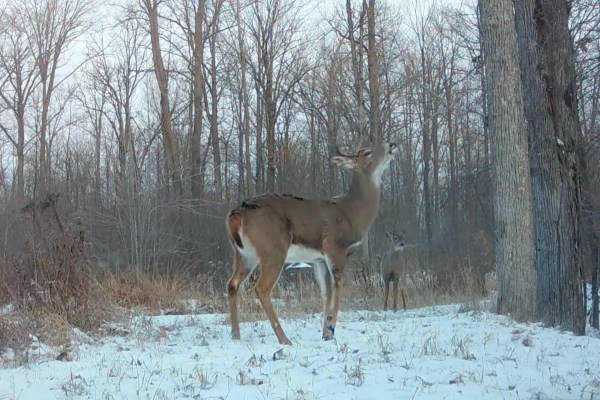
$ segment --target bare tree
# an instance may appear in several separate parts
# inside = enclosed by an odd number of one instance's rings
[[[354,119],[353,129],[358,138],[361,143],[366,139],[366,127],[367,113],[365,105],[365,98],[364,89],[365,85],[364,78],[364,50],[363,46],[364,38],[364,30],[366,9],[364,8],[360,11],[357,21],[355,21],[354,11],[351,0],[346,0],[346,15],[347,21],[346,32],[341,36],[348,40],[350,47],[350,53],[354,88],[355,104],[355,108],[357,111],[356,119]]]
[[[250,97],[248,85],[248,59],[249,55],[245,35],[246,37],[245,29],[241,19],[241,5],[239,0],[236,0],[235,5],[236,41],[236,54],[239,61],[239,73],[237,85],[238,115],[239,145],[241,149],[239,153],[240,157],[239,163],[243,164],[243,168],[240,171],[240,180],[245,174],[244,184],[246,195],[255,195],[254,175],[252,171],[250,143]]]
[[[215,186],[215,194],[217,199],[221,199],[223,195],[223,188],[222,169],[219,127],[219,104],[221,89],[219,82],[220,67],[218,63],[219,54],[217,52],[219,33],[221,29],[220,20],[224,0],[215,0],[212,5],[212,12],[210,16],[205,13],[205,19],[204,23],[207,30],[207,39],[209,51],[209,65],[204,65],[205,83],[203,87],[205,91],[204,96],[206,100],[205,105],[206,114],[208,118],[210,129],[210,147],[212,148],[213,162],[213,171]]]
[[[2,15],[2,24],[5,28],[0,31],[0,68],[2,79],[2,90],[0,90],[0,98],[2,102],[1,109],[5,111],[5,117],[0,120],[0,129],[14,148],[16,156],[16,177],[14,198],[17,204],[22,204],[25,194],[25,164],[26,146],[30,138],[26,138],[26,110],[33,94],[39,83],[39,75],[33,51],[29,46],[30,42],[28,27],[19,17],[21,9],[15,6]]]
[[[249,13],[246,17],[246,23],[251,40],[257,51],[256,58],[249,63],[255,82],[257,97],[256,121],[257,139],[257,147],[260,143],[263,126],[266,134],[267,164],[266,191],[275,191],[275,177],[277,168],[276,129],[278,120],[283,106],[306,71],[302,45],[304,42],[299,34],[299,9],[294,0],[271,0],[264,2],[254,2],[250,7]],[[261,151],[257,149],[257,179],[260,183],[262,164]]]
[[[105,103],[101,109],[102,115],[102,120],[108,124],[117,141],[117,155],[118,165],[116,191],[118,200],[123,204],[131,197],[136,195],[140,177],[136,175],[136,167],[132,164],[136,158],[133,133],[133,118],[135,95],[141,82],[144,77],[148,59],[143,47],[143,35],[136,20],[127,20],[122,23],[118,34],[114,35],[111,43],[105,49],[103,43],[97,43],[93,46],[92,69],[89,76],[89,81],[95,83],[93,90],[99,91]]]
[[[158,7],[161,1],[159,0],[142,0],[141,6],[148,19],[148,27],[150,36],[154,71],[158,86],[160,95],[160,123],[168,169],[175,198],[179,199],[183,197],[183,186],[181,176],[181,167],[179,149],[178,143],[173,130],[171,118],[171,109],[169,95],[168,77],[167,70],[164,64],[160,42],[158,12]]]
[[[368,0],[363,0],[363,9],[366,9],[367,21],[367,25],[368,49],[367,53],[370,96],[370,141],[373,143],[379,143],[382,137],[381,126],[381,107],[379,73],[379,55],[378,50],[379,44],[377,39],[376,22],[376,17],[375,0]]]
[[[21,14],[31,33],[31,46],[36,58],[36,66],[39,72],[41,95],[41,106],[39,126],[39,173],[38,192],[43,194],[46,190],[49,175],[52,167],[49,162],[48,145],[48,139],[50,120],[49,114],[55,90],[66,80],[64,76],[57,76],[58,72],[66,63],[66,52],[83,33],[89,25],[89,19],[92,4],[87,0],[21,0]]]

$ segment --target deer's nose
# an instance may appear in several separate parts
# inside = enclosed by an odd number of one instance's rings
[[[397,152],[398,151],[398,147],[396,143],[391,142],[391,143],[388,144],[389,146],[390,151],[393,153]]]

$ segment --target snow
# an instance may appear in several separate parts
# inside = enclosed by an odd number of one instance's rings
[[[294,343],[291,347],[279,345],[267,321],[241,323],[242,341],[231,341],[226,314],[138,317],[126,324],[111,326],[112,335],[94,339],[81,332],[74,336],[80,338],[65,357],[63,349],[52,349],[36,341],[27,365],[15,368],[8,352],[4,352],[0,372],[0,399],[326,399],[593,399],[600,394],[600,339],[589,336],[580,337],[536,324],[517,323],[505,317],[481,311],[463,311],[459,304],[397,312],[355,311],[341,313],[336,332],[336,341],[321,341],[321,314],[313,314],[297,319],[282,320],[283,328]]]
[[[304,262],[293,262],[295,263],[288,264],[285,269],[286,271],[294,269],[309,269],[313,266]]]

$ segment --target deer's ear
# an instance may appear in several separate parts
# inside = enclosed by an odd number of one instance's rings
[[[332,159],[332,163],[338,166],[339,167],[347,169],[352,169],[356,166],[354,159],[350,157],[344,156],[334,156]]]

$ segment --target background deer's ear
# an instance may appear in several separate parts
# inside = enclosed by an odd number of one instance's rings
[[[352,169],[356,166],[355,160],[351,157],[339,155],[340,156],[334,156],[332,159],[332,163],[342,168],[348,169]]]

